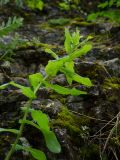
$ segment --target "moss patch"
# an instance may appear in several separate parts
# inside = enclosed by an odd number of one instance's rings
[[[57,125],[67,129],[69,132],[69,133],[73,135],[76,134],[76,133],[84,136],[85,133],[85,136],[88,132],[88,127],[86,126],[89,126],[90,120],[90,119],[83,116],[77,117],[79,116],[77,116],[71,112],[65,107],[62,107],[61,111],[57,116],[56,120],[53,121],[53,125]]]
[[[103,87],[105,89],[119,89],[120,87],[120,78],[114,77],[110,78],[106,78],[104,82]]]

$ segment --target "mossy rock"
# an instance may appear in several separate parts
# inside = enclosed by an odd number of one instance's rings
[[[113,102],[117,105],[119,106],[119,102],[120,88],[120,78],[114,77],[110,77],[112,78],[106,78],[103,83],[102,88],[104,95],[105,93],[106,98],[109,103]]]
[[[104,82],[103,87],[105,89],[119,89],[120,87],[120,78],[114,77],[110,78],[106,78]]]
[[[77,116],[67,109],[67,107],[62,107],[60,112],[58,114],[56,118],[53,122],[54,123],[52,123],[55,127],[56,125],[67,129],[69,134],[73,135],[71,136],[77,135],[81,135],[81,137],[87,136],[89,131],[89,127],[88,127],[90,123],[90,119],[83,116]]]

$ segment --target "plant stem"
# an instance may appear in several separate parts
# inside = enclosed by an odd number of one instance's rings
[[[21,123],[19,130],[19,133],[18,133],[15,141],[7,155],[4,160],[10,160],[11,157],[15,150],[16,146],[18,143],[19,139],[21,136],[22,135],[25,124],[26,123]],[[26,105],[26,109],[22,120],[25,121],[27,120],[27,116],[29,112],[29,110],[31,106],[33,99],[31,99],[26,103],[25,107]],[[34,92],[36,94],[42,83],[39,83]],[[43,81],[47,79],[48,77],[49,76],[45,76],[43,80]]]
[[[14,152],[17,144],[18,144],[19,139],[21,136],[22,135],[25,123],[21,123],[19,130],[19,133],[18,133],[15,141],[7,155],[4,160],[9,160]],[[29,108],[30,108],[32,103],[32,99],[28,101],[26,105],[26,109],[27,108],[25,112],[23,117],[23,121],[26,120],[29,110]]]

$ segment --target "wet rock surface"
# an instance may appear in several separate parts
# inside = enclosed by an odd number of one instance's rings
[[[50,47],[56,50],[61,57],[65,55],[63,47],[64,41],[64,27],[67,26],[74,32],[76,27],[81,30],[81,34],[84,36],[90,34],[94,35],[93,42],[93,49],[86,55],[80,59],[75,59],[75,64],[76,72],[82,76],[90,77],[94,85],[93,87],[87,89],[80,85],[76,88],[87,90],[88,94],[83,96],[79,96],[75,97],[71,96],[62,96],[46,90],[39,90],[38,97],[32,104],[33,108],[42,110],[44,112],[49,116],[51,127],[55,132],[62,147],[62,152],[56,155],[49,152],[46,147],[43,136],[35,129],[28,126],[25,129],[23,137],[27,137],[30,146],[43,150],[46,154],[48,160],[96,160],[100,160],[100,155],[99,150],[103,147],[110,131],[116,119],[107,125],[106,129],[101,130],[106,124],[118,114],[120,107],[120,97],[119,99],[120,91],[120,53],[119,38],[115,38],[120,34],[118,28],[114,35],[114,28],[112,29],[110,35],[105,31],[104,36],[98,29],[105,30],[104,24],[102,27],[98,25],[88,26],[79,23],[80,17],[84,23],[84,15],[83,15],[76,11],[74,15],[70,10],[66,15],[66,12],[59,10],[54,4],[50,6],[47,6],[43,12],[39,12],[29,11],[27,14],[24,10],[21,12],[16,9],[13,13],[11,6],[6,7],[0,11],[0,21],[2,21],[8,17],[14,15],[19,16],[23,15],[25,25],[17,31],[22,39],[30,42],[34,38],[39,40],[39,42],[34,40],[33,42],[24,46],[19,46],[15,50],[11,61],[5,59],[5,60],[0,61],[0,84],[4,84],[12,80],[22,85],[28,86],[29,84],[27,80],[28,75],[33,73],[40,72],[44,75],[44,68],[47,63],[52,57],[44,52],[44,45],[52,45]],[[24,105],[27,100],[20,92],[13,87],[8,87],[10,88],[0,91],[0,127],[11,128],[19,128],[19,120],[23,115],[20,108]],[[15,139],[14,135],[9,133],[2,133],[0,137],[0,160],[3,160],[12,143]],[[111,159],[115,159],[111,146],[113,144],[113,149],[117,148],[116,154],[119,156],[119,137],[113,135],[110,140],[108,147],[103,155],[105,160]],[[62,18],[60,17],[72,18],[76,23],[71,22],[62,26],[49,26],[48,20],[55,18]],[[16,152],[11,160],[32,160],[32,158],[21,152]],[[66,85],[66,78],[62,75],[58,75],[53,81],[53,83],[58,84]],[[6,43],[11,39],[12,35],[2,40]],[[73,19],[78,18],[77,22]],[[118,136],[120,131],[118,130]],[[94,32],[94,27],[96,27]],[[85,3],[83,7],[85,7]]]

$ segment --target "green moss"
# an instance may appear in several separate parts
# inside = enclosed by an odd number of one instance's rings
[[[70,133],[72,134],[76,134],[76,133],[80,134],[84,134],[88,128],[86,128],[83,132],[83,127],[86,126],[88,126],[90,121],[90,119],[83,116],[79,117],[74,114],[67,109],[66,107],[62,107],[61,112],[57,115],[57,119],[53,121],[53,125],[57,125],[63,127],[63,128],[67,128]]]
[[[105,89],[119,89],[120,87],[120,78],[114,77],[110,78],[106,78],[104,82],[103,87]]]
[[[84,21],[75,21],[75,20],[70,23],[73,24],[80,26],[87,27],[95,25],[93,24],[95,23],[91,23]]]
[[[116,146],[120,147],[120,140],[119,136],[115,137],[112,137],[110,140],[111,147],[112,146]]]
[[[119,101],[119,96],[120,82],[120,78],[114,77],[110,78],[107,78],[105,79],[103,84],[102,87],[103,90],[106,95],[106,97],[109,103],[110,102],[115,102],[116,104],[116,101]]]

